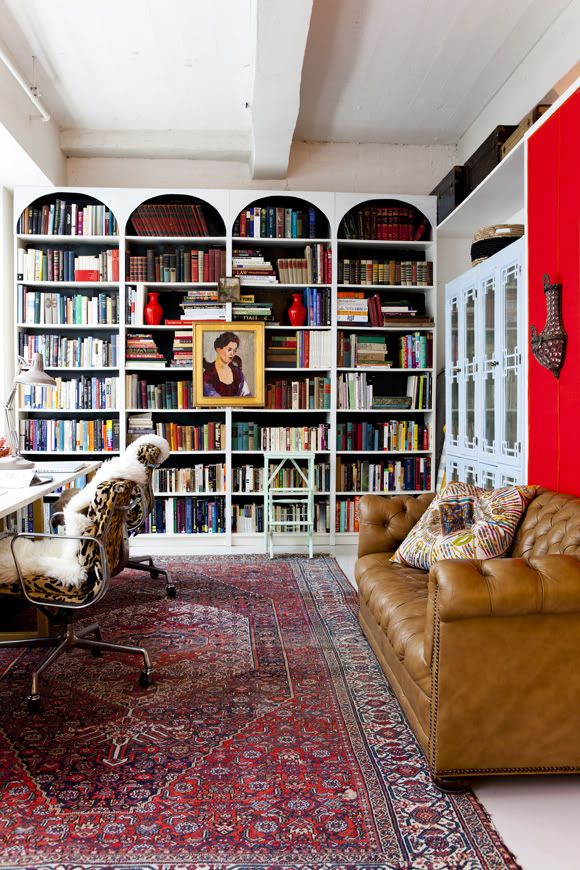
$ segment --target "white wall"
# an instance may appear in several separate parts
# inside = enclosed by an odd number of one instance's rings
[[[517,124],[538,103],[542,100],[560,79],[564,78],[580,59],[580,0],[573,0],[556,20],[489,103],[484,107],[475,121],[466,131],[458,143],[458,163],[462,164],[499,124]]]
[[[97,158],[70,158],[67,162],[67,186],[100,187],[124,187],[270,189],[370,192],[383,191],[392,193],[424,194],[430,192],[456,161],[455,147],[451,146],[432,146],[368,145],[294,142],[291,151],[287,178],[282,180],[252,180],[247,164],[221,161],[170,160]]]
[[[14,344],[14,313],[13,252],[14,245],[12,216],[13,206],[13,197],[11,192],[2,186],[0,190],[0,245],[2,252],[0,263],[0,279],[2,290],[1,295],[3,326],[0,344],[0,403],[2,407],[12,387],[12,380],[14,372],[15,349]],[[0,431],[3,435],[7,435],[3,410],[0,419]]]

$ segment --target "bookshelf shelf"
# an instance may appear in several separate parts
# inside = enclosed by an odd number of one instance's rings
[[[101,292],[116,303],[117,323],[47,324],[22,322],[31,306],[23,308],[14,329],[17,347],[24,341],[28,349],[51,338],[66,366],[46,366],[51,373],[66,380],[78,377],[118,378],[116,408],[58,409],[23,407],[18,411],[19,424],[53,421],[72,426],[80,421],[110,420],[118,429],[119,449],[92,451],[89,455],[106,459],[123,452],[130,437],[149,426],[171,439],[171,444],[218,444],[220,449],[172,450],[165,466],[177,474],[154,488],[161,515],[153,517],[156,530],[136,538],[138,547],[165,548],[163,552],[191,552],[194,547],[263,546],[263,533],[247,529],[260,526],[265,494],[258,477],[263,464],[264,449],[233,449],[232,444],[263,444],[264,431],[273,442],[318,443],[326,449],[314,451],[317,482],[315,540],[324,547],[351,536],[360,492],[348,486],[337,488],[337,469],[368,461],[386,464],[420,463],[425,487],[407,490],[412,495],[426,490],[435,451],[340,450],[338,437],[367,422],[375,433],[368,443],[383,443],[384,426],[420,425],[422,432],[433,424],[432,408],[337,408],[339,380],[354,372],[366,376],[366,384],[382,387],[375,395],[404,395],[413,377],[431,378],[433,391],[436,361],[424,368],[395,368],[400,336],[435,334],[436,282],[435,197],[315,192],[220,190],[165,191],[129,189],[81,190],[37,188],[15,191],[16,222],[27,209],[44,207],[54,201],[103,203],[115,232],[89,235],[15,233],[15,250],[55,249],[79,256],[119,256],[120,281],[15,281],[16,300],[26,286],[36,307],[43,291],[94,298]],[[184,301],[193,301],[195,290],[215,290],[219,282],[180,279],[223,275],[240,277],[240,293],[272,312],[265,324],[266,346],[271,352],[265,374],[272,402],[298,381],[302,402],[305,381],[330,397],[329,408],[133,407],[141,395],[134,388],[144,380],[150,387],[177,381],[192,384],[192,368],[172,365],[174,333],[191,330],[191,323],[179,323]],[[401,208],[421,239],[342,238],[346,215],[365,220],[373,209]],[[380,326],[338,319],[342,298],[368,299],[377,295],[384,307],[406,304],[418,316]],[[365,356],[344,357],[362,365],[338,366],[337,349],[354,335],[363,346],[384,335],[392,368],[364,364]],[[128,323],[149,291],[157,291],[169,324]],[[100,342],[99,361],[116,364],[72,366],[70,359],[86,360],[85,352],[67,358],[64,345],[75,340]],[[150,336],[168,364],[161,367],[127,357],[127,337],[132,339],[129,350],[142,351],[135,335]],[[344,271],[344,262],[372,262],[382,283],[358,283],[359,272]],[[293,293],[303,295],[309,318],[301,327],[286,322]],[[192,531],[191,516],[185,533],[180,516],[187,508],[214,518],[202,521],[214,532]],[[279,365],[297,337],[301,366]],[[254,474],[254,490],[233,492],[232,485],[244,474]],[[260,236],[239,232],[243,213],[246,222],[260,219]],[[196,466],[202,491],[189,491],[194,480],[176,473]],[[64,454],[40,450],[24,452],[32,457],[78,456],[81,450],[69,450]],[[303,536],[285,529],[280,533],[295,546]],[[312,336],[317,331],[329,336],[331,356],[324,356],[325,338]],[[276,283],[252,279],[252,274],[274,274]],[[406,280],[429,280],[426,284],[399,284],[400,274]],[[254,257],[257,270],[243,265],[244,257]],[[176,269],[162,257],[176,257]],[[307,359],[321,361],[320,365],[303,365]],[[299,499],[287,509],[300,511]],[[178,258],[192,255],[188,266]],[[206,251],[211,270],[206,272]]]

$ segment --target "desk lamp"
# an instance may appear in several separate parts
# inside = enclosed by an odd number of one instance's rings
[[[11,455],[0,459],[0,470],[31,470],[35,467],[35,463],[21,456],[19,450],[19,442],[14,415],[14,401],[19,385],[38,386],[56,386],[56,380],[45,372],[42,353],[34,353],[30,364],[22,357],[18,356],[18,366],[12,389],[4,405],[7,431],[11,448]]]

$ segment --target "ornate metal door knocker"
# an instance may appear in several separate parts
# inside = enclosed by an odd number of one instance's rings
[[[550,284],[549,275],[545,274],[543,277],[547,308],[547,316],[545,326],[539,334],[535,327],[531,325],[531,351],[539,363],[550,371],[558,378],[564,362],[566,348],[567,336],[562,323],[561,306],[561,300],[562,284]]]

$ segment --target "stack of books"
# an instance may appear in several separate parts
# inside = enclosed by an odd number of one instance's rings
[[[191,368],[193,360],[193,334],[191,329],[175,330],[173,349],[173,353],[172,366],[177,367],[186,367]]]
[[[240,285],[257,284],[278,284],[278,279],[274,269],[270,261],[266,261],[261,253],[254,250],[246,250],[234,249],[232,259],[233,276],[240,278]]]
[[[253,302],[255,303],[240,303],[232,304],[232,319],[235,321],[258,321],[273,322],[273,317],[272,311],[273,307],[273,303]]]
[[[339,291],[337,295],[337,318],[339,323],[358,323],[367,325],[369,321],[368,314],[368,303],[363,293],[351,293]]]
[[[154,434],[154,427],[151,413],[144,413],[142,414],[129,416],[127,426],[127,442],[128,444],[135,440],[142,435]]]
[[[128,334],[126,341],[126,363],[129,368],[164,368],[166,365],[166,360],[159,351],[151,335],[147,334]]]

